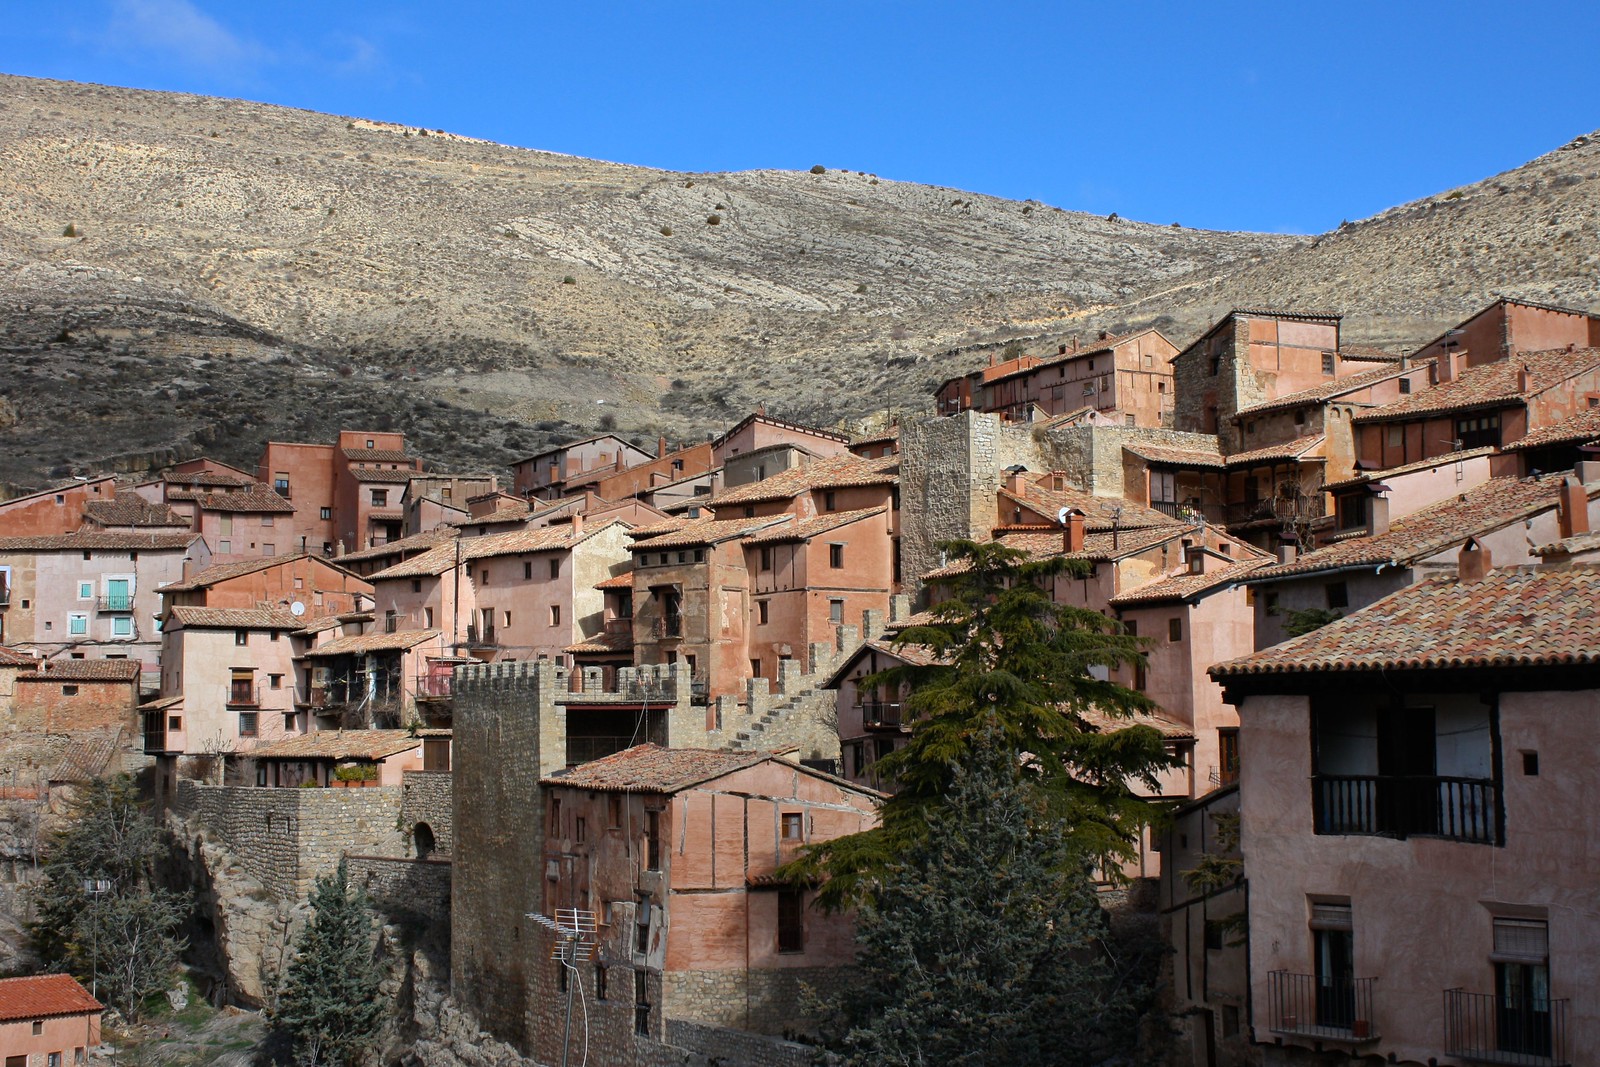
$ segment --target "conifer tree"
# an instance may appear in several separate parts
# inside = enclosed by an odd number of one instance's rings
[[[350,885],[343,860],[333,874],[319,877],[309,902],[314,912],[298,939],[273,1023],[293,1040],[297,1062],[307,1067],[346,1067],[359,1062],[372,1050],[387,1010],[380,996],[381,977],[373,955],[373,916],[364,891]]]

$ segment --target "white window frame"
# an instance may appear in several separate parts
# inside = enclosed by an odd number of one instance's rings
[[[68,636],[88,636],[89,614],[85,612],[70,612],[68,616]],[[74,624],[81,620],[82,628],[78,629]]]
[[[115,638],[130,638],[134,637],[133,626],[133,619],[131,614],[125,615],[114,615],[111,619],[111,636]]]
[[[94,600],[94,582],[91,580],[79,580],[78,585],[78,600]]]

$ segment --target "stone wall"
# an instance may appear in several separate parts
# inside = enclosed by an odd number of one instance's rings
[[[447,859],[452,853],[454,841],[452,772],[448,771],[408,771],[403,773],[401,816],[404,831],[412,836],[412,855],[415,855],[415,828],[418,823],[426,823],[433,834],[435,856]]]
[[[317,876],[333,871],[342,857],[351,854],[400,857],[407,854],[407,837],[398,827],[402,808],[399,788],[339,789],[280,789],[204,785],[180,779],[172,814],[198,833],[216,839],[259,884],[280,900],[297,901],[308,897]]]
[[[830,991],[849,979],[849,968],[787,968],[754,970],[668,971],[663,975],[669,1038],[680,1020],[715,1027],[726,1027],[768,1036],[810,1031],[812,1022],[798,1013],[804,985],[818,991]]]
[[[685,1063],[721,1064],[727,1067],[802,1067],[816,1062],[817,1050],[813,1047],[789,1041],[733,1030],[703,1025],[684,1020],[669,1020],[666,1029],[667,1042],[661,1049],[671,1057],[659,1062],[677,1067]],[[685,1060],[685,1051],[705,1059]],[[651,1067],[655,1067],[655,1062],[643,1061]]]
[[[450,917],[451,887],[451,862],[440,859],[401,859],[386,857],[353,856],[347,860],[347,872],[351,882],[364,888],[376,907],[389,917],[410,917],[447,925]]]
[[[1083,426],[1043,431],[1041,449],[1045,463],[1040,469],[1064,471],[1071,485],[1095,496],[1144,503],[1147,486],[1125,484],[1124,446],[1140,444],[1213,452],[1219,446],[1216,436],[1155,428]]]

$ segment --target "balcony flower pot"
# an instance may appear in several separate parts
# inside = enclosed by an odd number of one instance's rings
[[[1370,1022],[1365,1019],[1355,1019],[1352,1023],[1352,1036],[1356,1039],[1361,1040],[1370,1037]]]

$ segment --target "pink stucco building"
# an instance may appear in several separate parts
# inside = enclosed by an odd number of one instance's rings
[[[69,974],[49,974],[0,979],[0,1056],[8,1067],[64,1067],[86,1064],[89,1051],[100,1044],[102,1005]]]

